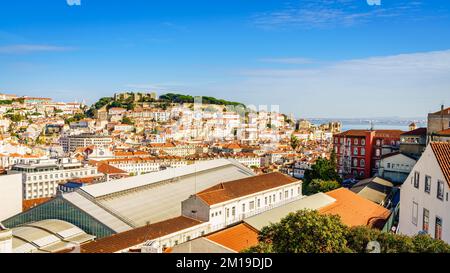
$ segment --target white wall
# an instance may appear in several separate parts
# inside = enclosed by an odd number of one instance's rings
[[[302,197],[302,184],[299,180],[299,182],[273,189],[272,189],[229,201],[211,206],[209,212],[209,222],[213,230],[221,229],[231,224],[236,223],[244,219],[281,205],[286,202],[293,201],[292,199]],[[252,210],[250,207],[250,202],[254,202],[254,206]],[[232,214],[233,206],[235,209],[235,215]],[[258,206],[258,198],[260,201],[260,206]],[[245,203],[245,211],[243,211],[243,206]],[[229,211],[229,216],[227,216],[227,208]],[[266,202],[266,197],[267,199],[267,205]]]
[[[429,210],[429,233],[434,239],[436,215],[442,219],[442,238],[445,242],[450,243],[450,203],[447,195],[450,190],[432,150],[430,145],[428,146],[422,156],[413,169],[401,188],[400,207],[399,233],[411,236],[417,235],[422,230],[423,224],[423,212],[424,208]],[[437,181],[440,180],[444,182],[444,200],[437,199]],[[418,203],[417,225],[414,225],[412,220],[413,216],[413,202]],[[430,193],[425,193],[425,175],[431,176],[431,189]],[[413,183],[415,171],[420,172],[420,178],[419,189],[415,188]]]
[[[13,216],[21,212],[22,212],[22,196],[23,192],[22,185],[22,174],[17,174],[13,175],[8,175],[0,176],[0,221],[4,220]]]
[[[1,226],[0,228],[0,254],[3,253],[12,253],[12,231],[10,230],[2,230]]]

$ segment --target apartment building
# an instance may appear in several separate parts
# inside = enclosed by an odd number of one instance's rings
[[[398,130],[350,130],[348,131],[334,135],[333,141],[334,145],[334,149],[337,155],[338,165],[338,173],[344,177],[368,178],[378,173],[380,166],[382,156],[399,150],[400,144],[400,135],[405,132]]]
[[[263,212],[279,206],[302,198],[302,181],[293,178],[279,173],[272,173],[263,175],[251,177],[220,184],[207,189],[192,196],[188,199],[182,202],[182,215],[201,221],[210,223],[211,231],[218,230],[241,221],[246,218]]]
[[[450,128],[450,107],[445,109],[443,104],[440,111],[433,113],[428,114],[428,126],[427,130],[428,140],[429,143],[432,139],[434,135],[438,134],[443,131]]]
[[[112,142],[112,138],[109,136],[105,136],[89,134],[83,134],[79,135],[73,135],[62,137],[60,139],[60,143],[63,148],[64,152],[68,153],[69,152],[74,152],[78,148],[82,148],[90,146],[104,147],[108,147]]]
[[[421,233],[429,234],[434,238],[450,243],[450,204],[449,200],[450,184],[450,143],[436,142],[431,142],[417,163],[401,188],[400,207],[400,216],[398,229],[399,233],[411,236]]]
[[[170,157],[157,157],[159,158],[151,157],[142,157],[138,158],[135,157],[131,158],[113,159],[102,161],[112,166],[123,170],[131,174],[139,175],[152,172],[155,172],[169,168],[176,168],[188,165],[187,161],[180,158]]]
[[[75,178],[82,178],[99,176],[99,174],[96,167],[83,164],[75,159],[63,158],[64,159],[52,160],[54,159],[46,160],[38,160],[37,162],[28,164],[15,164],[7,174],[15,174],[22,173],[23,194],[23,198],[27,200],[32,199],[51,197],[56,195],[59,183],[62,183]]]

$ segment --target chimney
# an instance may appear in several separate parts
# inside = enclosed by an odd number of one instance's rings
[[[444,106],[442,103],[441,108],[441,130],[442,132],[445,128],[444,127]]]

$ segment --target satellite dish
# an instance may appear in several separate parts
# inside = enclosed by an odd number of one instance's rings
[[[366,252],[369,253],[381,253],[381,246],[379,242],[375,241],[372,241],[368,243],[366,248]]]

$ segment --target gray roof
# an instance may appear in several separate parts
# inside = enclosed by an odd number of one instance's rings
[[[173,247],[170,253],[236,253],[236,252],[223,246],[216,243],[204,237],[200,237],[191,241],[189,241]]]
[[[12,229],[12,237],[13,252],[16,253],[56,252],[81,244],[94,240],[95,236],[87,234],[82,230],[70,223],[59,220],[46,220],[32,223],[31,223]]]
[[[204,161],[188,166],[138,176],[89,186],[83,187],[75,192],[63,195],[63,198],[98,220],[116,232],[122,232],[134,228],[180,216],[181,212],[181,202],[198,192],[221,183],[248,177],[255,175],[252,170],[232,159],[221,159],[217,160]]]
[[[287,204],[270,210],[252,217],[245,219],[244,222],[248,224],[254,228],[260,230],[264,227],[269,225],[272,223],[278,223],[282,219],[288,215],[289,213],[293,213],[304,209],[317,210],[333,203],[337,200],[323,193],[318,193],[313,195],[305,197],[301,199]]]

